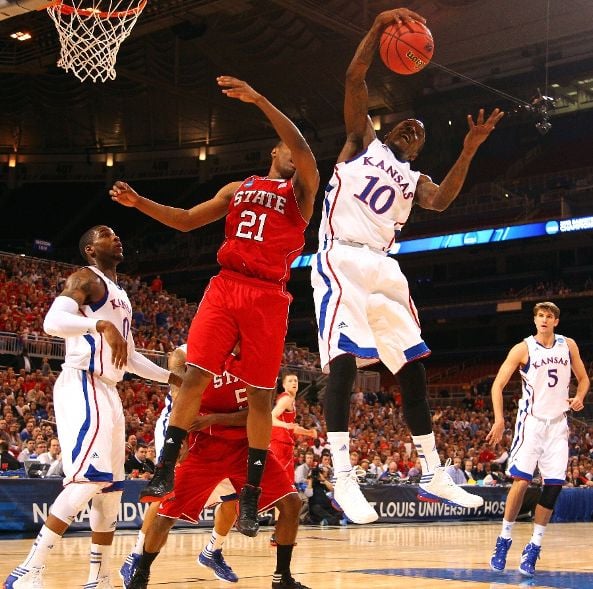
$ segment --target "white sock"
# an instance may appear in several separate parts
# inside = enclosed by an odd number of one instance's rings
[[[542,546],[542,542],[546,529],[546,525],[534,524],[533,534],[530,542],[538,546]]]
[[[422,436],[411,436],[421,462],[422,468],[422,475],[421,482],[427,482],[431,480],[436,468],[441,466],[441,461],[437,451],[434,433],[430,433]]]
[[[502,525],[500,536],[501,537],[505,539],[511,539],[512,537],[512,529],[515,523],[515,521],[511,522],[504,519],[503,518]]]
[[[138,534],[135,546],[134,545],[133,553],[138,554],[143,554],[143,550],[145,538],[145,534],[141,529]]]
[[[220,535],[213,529],[211,537],[207,545],[203,551],[209,555],[216,550],[221,549],[226,539],[226,536]]]
[[[41,529],[31,548],[29,553],[20,566],[26,569],[37,568],[44,566],[48,553],[54,546],[55,542],[62,537],[48,528],[44,525]]]
[[[350,458],[350,439],[349,432],[327,432],[327,439],[330,444],[330,447],[334,472],[336,476],[343,473],[349,473],[352,469]]]
[[[110,560],[112,549],[112,545],[107,545],[91,544],[89,576],[88,577],[87,584],[109,575],[110,571]]]

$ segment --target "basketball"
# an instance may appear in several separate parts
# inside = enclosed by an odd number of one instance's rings
[[[389,69],[398,74],[408,75],[416,73],[423,69],[432,59],[434,48],[434,42],[430,30],[422,23],[415,21],[409,21],[405,23],[393,24],[386,28],[381,37],[380,44],[380,55],[382,60]]]

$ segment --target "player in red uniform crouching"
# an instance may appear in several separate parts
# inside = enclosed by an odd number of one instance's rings
[[[236,510],[231,508],[236,503],[237,493],[245,483],[245,465],[248,450],[246,425],[247,403],[245,383],[225,371],[221,376],[216,376],[204,393],[200,413],[194,423],[195,430],[189,434],[187,455],[176,469],[173,492],[163,500],[156,520],[146,533],[143,552],[128,583],[124,583],[127,589],[145,589],[148,585],[150,566],[166,542],[170,530],[177,518],[196,523],[204,507],[220,501],[224,502],[215,517],[215,530],[209,543],[197,559],[200,564],[212,569],[218,578],[230,582],[237,582],[238,578],[222,557],[222,545],[235,520]],[[290,565],[297,532],[301,503],[293,483],[272,452],[268,457],[262,479],[262,492],[259,498],[258,511],[264,511],[274,506],[280,510],[275,532],[278,547],[276,568],[271,586],[276,589],[308,589],[292,577]]]

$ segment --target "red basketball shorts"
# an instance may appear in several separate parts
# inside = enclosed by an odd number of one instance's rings
[[[287,327],[289,305],[293,297],[281,285],[247,277],[234,272],[222,270],[220,274],[211,279],[190,327],[188,338],[187,362],[216,375],[223,374],[226,361],[236,344],[240,343],[239,355],[227,365],[227,371],[253,387],[270,389],[275,387],[282,358]]]
[[[158,513],[162,516],[196,522],[212,493],[221,482],[227,478],[237,493],[246,484],[247,440],[231,440],[220,438],[203,436],[194,445],[186,458],[176,469],[173,493],[166,498],[161,505]],[[259,511],[265,511],[284,496],[296,492],[294,485],[273,454],[269,452],[261,484],[262,490],[259,501]]]

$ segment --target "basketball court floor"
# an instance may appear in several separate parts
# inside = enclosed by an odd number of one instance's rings
[[[489,567],[489,558],[500,527],[499,523],[452,523],[412,525],[400,524],[338,527],[301,527],[294,553],[292,570],[295,578],[312,589],[357,589],[368,586],[374,589],[401,587],[408,589],[503,589],[527,586],[545,588],[593,589],[593,523],[549,524],[534,579],[525,579],[517,571],[521,551],[530,538],[532,525],[528,523],[517,523],[505,573],[493,573]],[[199,587],[216,589],[232,585],[216,579],[210,570],[196,565],[195,558],[207,541],[210,532],[207,528],[175,531],[154,565],[149,587],[181,589]],[[247,538],[235,532],[230,533],[224,548],[225,558],[240,578],[235,586],[241,589],[270,588],[275,562],[275,549],[268,545],[272,528],[264,528],[256,538]],[[86,581],[89,544],[88,534],[68,536],[55,547],[49,559],[45,579],[45,589],[80,588]],[[23,559],[29,549],[32,540],[0,540],[2,557],[1,580]],[[134,545],[135,533],[123,531],[117,534],[114,546],[114,570],[118,568]],[[115,573],[112,580],[117,588],[123,585]]]

